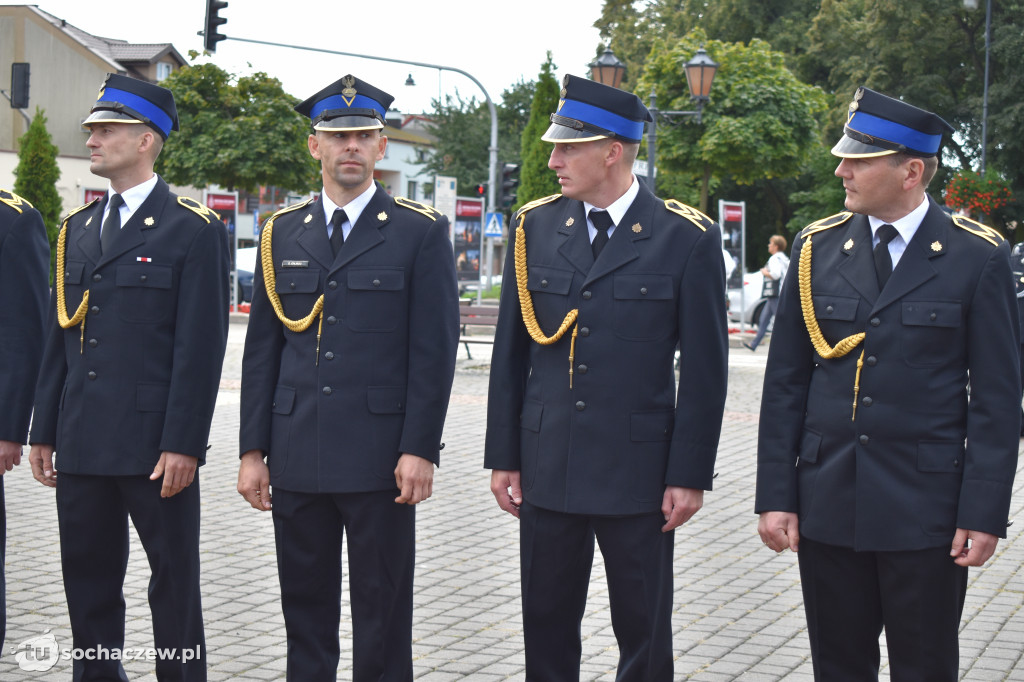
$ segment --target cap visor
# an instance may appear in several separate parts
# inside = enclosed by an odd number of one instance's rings
[[[558,143],[562,143],[571,141],[576,142],[584,142],[608,139],[608,136],[595,134],[591,131],[582,130],[578,130],[554,123],[553,122],[542,136],[541,140],[547,142]]]
[[[835,156],[843,158],[866,158],[890,155],[898,153],[895,150],[887,149],[877,146],[867,144],[853,139],[844,134],[837,144],[831,149],[831,153]]]
[[[129,123],[140,124],[144,122],[128,114],[111,110],[98,110],[91,113],[82,123],[83,127],[96,123]]]
[[[385,124],[374,118],[363,116],[341,116],[326,120],[320,121],[314,125],[314,130],[325,131],[364,130],[382,129]]]

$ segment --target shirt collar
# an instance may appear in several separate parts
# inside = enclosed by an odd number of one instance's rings
[[[868,216],[869,222],[871,228],[873,241],[875,239],[878,228],[885,224],[890,224],[894,226],[904,242],[908,244],[918,229],[929,209],[929,203],[926,195],[922,200],[921,204],[907,215],[895,221],[888,223],[881,219],[874,216]]]
[[[355,225],[359,217],[372,198],[376,191],[376,183],[371,182],[370,186],[361,194],[344,206],[337,206],[329,197],[326,192],[322,190],[321,194],[321,198],[325,214],[325,223],[329,224],[336,209],[341,208],[345,210],[346,216],[350,225]]]
[[[155,173],[150,179],[140,184],[119,193],[124,201],[124,209],[127,210],[127,216],[130,217],[144,202],[148,197],[158,182],[158,177]],[[108,196],[116,193],[112,187],[108,185]]]

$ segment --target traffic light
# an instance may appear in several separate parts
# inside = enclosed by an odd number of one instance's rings
[[[501,196],[501,207],[506,209],[510,208],[516,203],[517,197],[517,188],[519,184],[519,174],[520,166],[517,164],[509,164],[507,163],[503,165],[502,173]]]
[[[487,184],[476,184],[474,190],[476,196],[482,198],[486,195],[487,191]]]
[[[226,36],[218,32],[218,27],[226,23],[227,19],[219,16],[219,12],[228,6],[228,2],[224,0],[207,0],[206,5],[206,13],[204,37],[204,47],[206,51],[213,53],[216,49],[216,43],[225,39]]]
[[[11,74],[11,95],[10,99],[12,108],[21,109],[27,108],[29,104],[30,67],[29,63],[12,63]]]

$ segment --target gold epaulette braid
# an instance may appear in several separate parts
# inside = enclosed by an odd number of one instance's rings
[[[276,291],[276,272],[274,268],[272,249],[272,236],[274,221],[280,212],[269,219],[261,234],[260,244],[261,262],[266,293],[276,315],[285,327],[294,332],[299,333],[308,329],[315,318],[319,317],[317,336],[316,365],[318,364],[320,340],[322,330],[324,295],[321,293],[309,314],[298,320],[293,320],[285,316],[279,296]]]
[[[823,359],[835,359],[845,356],[865,339],[866,334],[862,332],[849,336],[841,340],[833,347],[828,344],[824,337],[818,324],[814,310],[811,288],[812,239],[809,234],[801,250],[798,269],[798,278],[801,306],[805,324],[815,350]],[[855,419],[860,377],[864,354],[863,350],[858,360],[855,378],[852,419]]]
[[[537,321],[532,302],[532,298],[527,286],[527,274],[526,252],[524,223],[525,219],[525,211],[521,211],[518,225],[516,229],[515,260],[515,272],[517,280],[518,291],[523,320],[527,330],[533,340],[542,345],[550,345],[560,340],[571,325],[573,329],[570,345],[569,360],[569,369],[570,389],[572,388],[573,374],[574,351],[578,328],[576,324],[579,309],[573,309],[568,312],[557,331],[550,337],[544,335]]]

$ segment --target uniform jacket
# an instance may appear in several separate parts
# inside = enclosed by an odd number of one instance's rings
[[[0,300],[4,301],[0,307],[0,440],[27,443],[35,387],[45,335],[46,304],[48,299],[48,287],[50,252],[47,233],[40,213],[21,198],[0,189]]]
[[[319,199],[285,209],[273,218],[272,255],[278,292],[285,317],[298,320],[309,314],[320,294],[324,295],[322,329],[318,347],[318,320],[299,333],[285,327],[274,312],[266,291],[262,247],[257,262],[243,364],[240,434],[240,451],[259,450],[267,453],[272,485],[297,492],[359,492],[394,489],[394,469],[401,453],[411,453],[438,464],[442,432],[453,378],[459,328],[458,292],[448,219],[428,207],[391,197],[379,186],[334,259]]]
[[[723,413],[727,378],[727,341],[724,267],[719,226],[676,201],[671,204],[694,219],[675,213],[641,184],[641,190],[595,263],[582,202],[560,197],[524,212],[528,286],[541,330],[550,337],[571,309],[579,309],[572,389],[568,372],[571,330],[553,345],[541,345],[531,340],[522,318],[514,259],[517,218],[513,219],[491,366],[485,460],[486,468],[521,471],[524,498],[534,505],[557,511],[590,514],[635,514],[659,510],[666,484],[710,490]],[[673,367],[677,342],[681,347],[678,394]]]
[[[764,382],[759,436],[756,510],[799,512],[801,534],[821,542],[872,551],[914,550],[950,544],[956,527],[1004,536],[1019,443],[1020,377],[1018,373],[1019,327],[1006,243],[993,233],[959,227],[930,199],[932,205],[880,294],[874,268],[870,227],[865,215],[842,214],[822,222],[834,226],[817,232],[814,224],[798,235],[776,319]],[[800,307],[801,252],[812,241],[811,290],[815,314],[826,341],[831,345],[852,334],[866,332],[864,342],[840,359],[823,359],[812,346]],[[863,350],[863,364],[853,420],[855,368]]]
[[[56,286],[50,305],[48,335],[37,392],[31,442],[56,446],[56,468],[62,472],[97,475],[135,475],[151,473],[162,451],[186,454],[204,461],[226,343],[229,307],[229,258],[226,229],[214,214],[190,199],[179,199],[160,178],[148,198],[124,225],[112,249],[101,255],[99,234],[105,200],[96,200],[66,217],[66,247],[63,280],[68,317],[73,316],[86,291],[90,292],[84,324],[62,329],[56,317]]]

